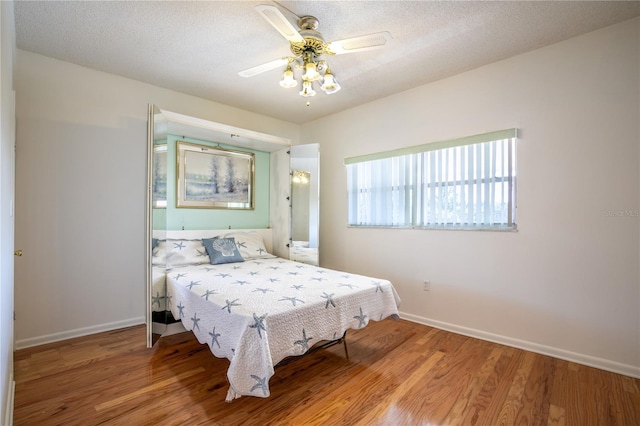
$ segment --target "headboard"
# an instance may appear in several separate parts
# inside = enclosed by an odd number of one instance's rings
[[[265,247],[269,253],[273,253],[273,233],[271,228],[259,228],[257,229],[232,229],[210,230],[170,230],[154,231],[154,238],[179,239],[193,239],[210,238],[227,234],[233,232],[256,232],[262,235],[264,241]]]

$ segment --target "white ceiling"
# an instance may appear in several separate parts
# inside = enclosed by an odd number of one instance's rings
[[[640,1],[528,1],[524,2],[466,1],[282,1],[277,3],[295,26],[295,15],[313,15],[320,20],[319,30],[327,41],[331,41],[388,30],[393,38],[387,46],[374,50],[327,57],[332,69],[343,89],[331,96],[319,91],[307,108],[305,98],[298,95],[299,89],[285,89],[278,85],[283,70],[275,69],[248,79],[238,76],[239,71],[290,55],[288,42],[254,10],[256,4],[277,4],[266,1],[163,1],[15,1],[15,10],[18,48],[208,99],[217,102],[299,124],[358,105],[635,17],[640,15]]]

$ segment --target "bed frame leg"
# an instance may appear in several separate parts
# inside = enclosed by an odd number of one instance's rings
[[[349,356],[347,347],[346,336],[344,336],[342,340],[343,340],[344,349],[347,361],[349,361]]]
[[[347,331],[346,329],[341,339],[343,343],[345,354],[347,361],[349,361],[349,357],[347,345],[346,338]]]

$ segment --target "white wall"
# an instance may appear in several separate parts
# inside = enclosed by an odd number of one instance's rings
[[[640,98],[639,93],[639,19],[627,22],[452,77],[303,125],[302,134],[311,134],[321,147],[321,234],[320,255],[322,265],[391,279],[403,300],[401,310],[405,318],[630,374],[640,376],[639,193]],[[494,232],[362,229],[347,228],[345,157],[510,128],[519,127],[521,136],[518,147],[518,232]],[[421,290],[424,279],[432,280],[431,292]],[[611,216],[629,210],[632,215]]]
[[[13,98],[13,72],[15,48],[15,21],[13,11],[13,2],[0,2],[0,162],[0,423],[7,425],[12,424],[13,404],[13,320],[14,296],[13,281],[14,269],[13,265],[14,235],[14,216],[12,212],[12,205],[14,201],[14,154],[15,120]]]
[[[144,262],[144,212],[146,164],[146,116],[148,103],[154,103],[163,109],[248,129],[298,140],[299,126],[200,99],[146,84],[18,50],[16,74],[17,107],[16,224],[16,245],[24,249],[24,256],[16,266],[15,289],[15,335],[17,348],[144,322],[145,313]]]

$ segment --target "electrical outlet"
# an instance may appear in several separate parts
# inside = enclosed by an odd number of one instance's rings
[[[431,285],[430,281],[426,280],[423,283],[423,290],[426,291],[430,291],[430,285]]]

